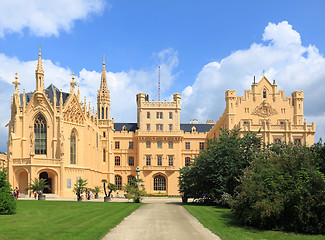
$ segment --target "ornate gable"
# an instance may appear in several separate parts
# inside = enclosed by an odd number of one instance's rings
[[[80,124],[83,124],[85,120],[84,115],[81,108],[76,96],[73,94],[74,95],[70,95],[70,96],[64,107],[63,113],[63,117],[64,121],[72,122]]]
[[[28,102],[27,106],[27,110],[30,110],[35,112],[39,111],[44,112],[53,113],[53,108],[49,100],[45,95],[43,92],[35,92],[32,97],[32,99]]]
[[[265,99],[262,103],[253,110],[252,115],[256,115],[265,118],[274,115],[278,114],[276,110],[272,108],[272,107]]]

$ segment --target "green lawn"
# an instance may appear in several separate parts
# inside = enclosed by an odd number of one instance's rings
[[[135,210],[141,206],[141,204],[104,202],[76,202],[54,201],[29,201],[17,200],[17,214],[13,215],[0,215],[0,239],[61,239],[101,239],[108,231],[114,227]]]
[[[219,208],[211,206],[185,205],[183,205],[191,214],[199,220],[202,224],[224,240],[246,240],[250,239],[281,240],[321,240],[325,240],[325,235],[305,235],[301,234],[289,233],[277,231],[263,231],[252,228],[249,228],[241,226],[229,209]]]

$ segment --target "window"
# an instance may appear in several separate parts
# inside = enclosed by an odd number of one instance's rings
[[[158,149],[162,149],[162,142],[161,141],[157,141],[157,147]]]
[[[263,98],[266,98],[266,90],[264,90],[263,93]]]
[[[248,125],[248,121],[244,121],[243,124],[244,125]]]
[[[156,118],[159,119],[163,119],[163,113],[161,112],[157,112],[156,114]]]
[[[103,106],[101,111],[102,113],[102,117],[100,118],[104,119],[104,108]]]
[[[274,141],[275,144],[281,144],[281,139],[279,138],[275,138]]]
[[[280,125],[284,125],[284,122],[282,121],[281,120]]]
[[[120,157],[119,156],[115,156],[115,166],[120,166]]]
[[[133,141],[129,141],[129,149],[133,149],[134,148],[133,143]]]
[[[129,156],[128,161],[128,165],[130,166],[134,166],[134,157],[133,156]]]
[[[118,175],[116,175],[115,178],[115,183],[117,187],[117,190],[122,190],[122,177]]]
[[[301,139],[299,138],[295,138],[294,141],[295,146],[296,145],[300,145],[301,143]]]
[[[149,166],[151,165],[151,156],[146,156],[146,165]]]
[[[190,149],[190,142],[185,142],[185,149],[188,150]]]
[[[120,142],[119,141],[115,141],[115,149],[120,149]]]
[[[204,142],[200,142],[199,144],[199,148],[200,150],[204,150]]]
[[[103,136],[105,139],[106,135],[106,132],[103,132]]]
[[[173,119],[173,113],[171,112],[169,112],[169,119]]]
[[[150,131],[150,124],[145,125],[147,126],[147,131]]]
[[[162,166],[162,156],[157,156],[157,166]]]
[[[154,191],[166,191],[166,180],[164,176],[160,175],[156,176],[154,178]]]
[[[173,142],[171,141],[169,141],[168,144],[169,149],[173,149]]]
[[[47,126],[45,118],[41,114],[35,119],[34,126],[35,144],[35,154],[46,154],[47,152]]]
[[[146,148],[151,148],[151,142],[150,141],[146,141]]]
[[[157,124],[156,126],[156,130],[159,131],[163,131],[163,124]]]
[[[131,175],[130,174],[127,178],[127,183],[128,185],[132,185],[136,183],[135,181],[135,177]]]
[[[96,133],[96,146],[98,149],[98,133]]]
[[[107,150],[103,149],[103,162],[106,162],[106,151]]]
[[[191,163],[190,157],[185,157],[185,166],[190,166],[190,161]]]
[[[147,112],[147,119],[150,119],[150,112]]]
[[[173,166],[173,156],[169,156],[168,158],[168,162],[169,166]]]
[[[172,131],[173,129],[173,124],[169,124],[169,131]]]
[[[76,136],[74,131],[71,132],[70,141],[70,164],[76,164]]]
[[[106,119],[108,119],[108,108],[106,108]]]

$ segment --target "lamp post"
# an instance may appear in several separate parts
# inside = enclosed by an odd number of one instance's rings
[[[139,174],[140,170],[138,165],[136,169],[137,177],[137,186],[139,190]]]

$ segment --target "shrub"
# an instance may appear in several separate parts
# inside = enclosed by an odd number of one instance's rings
[[[271,146],[260,152],[250,166],[245,171],[241,181],[241,185],[236,189],[239,193],[233,206],[234,214],[246,225],[252,226],[264,229],[273,229],[309,233],[325,234],[325,177],[318,169],[312,152],[308,147],[282,144]]]
[[[16,212],[16,200],[13,198],[12,193],[11,187],[9,183],[6,179],[7,173],[6,175],[6,170],[2,169],[0,169],[0,215],[8,215],[15,214]]]

